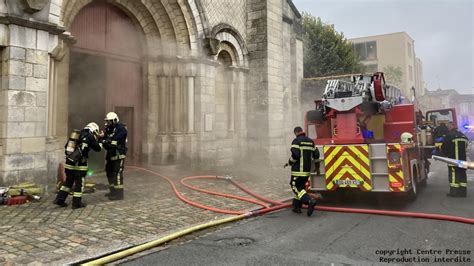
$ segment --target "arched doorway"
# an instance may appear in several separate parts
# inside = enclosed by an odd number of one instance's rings
[[[230,67],[232,66],[233,62],[231,54],[225,50],[221,50],[216,58],[220,65],[217,68],[215,80],[215,104],[216,108],[215,129],[215,134],[217,146],[216,153],[217,151],[217,160],[226,163],[231,163],[233,155],[232,152],[232,134],[234,130],[233,125],[233,113],[232,108],[234,107],[232,93],[233,88],[232,79],[232,71]]]
[[[93,120],[103,127],[103,120],[107,112],[113,111],[117,113],[121,121],[127,125],[128,131],[128,143],[129,149],[127,161],[139,159],[140,154],[142,114],[142,69],[140,61],[142,55],[141,34],[129,16],[116,6],[102,1],[96,1],[86,6],[77,14],[71,26],[71,33],[77,41],[71,48],[69,71],[68,124],[69,131],[75,128],[81,128]],[[103,169],[103,154],[93,153],[89,164],[92,170]]]

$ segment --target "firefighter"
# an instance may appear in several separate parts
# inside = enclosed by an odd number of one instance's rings
[[[436,141],[442,140],[449,132],[450,131],[446,124],[441,122],[434,130],[433,133],[433,137],[435,140]]]
[[[72,159],[66,155],[65,169],[66,179],[64,183],[61,187],[54,201],[55,204],[61,207],[67,207],[65,201],[74,184],[72,204],[72,209],[82,208],[86,206],[82,201],[82,195],[85,183],[85,179],[88,169],[88,154],[91,149],[97,152],[102,151],[102,145],[98,142],[99,132],[99,127],[95,122],[91,122],[81,131],[76,145],[79,156]],[[66,144],[66,148],[68,144]]]
[[[466,153],[468,144],[468,140],[466,136],[457,130],[456,126],[450,122],[449,127],[449,131],[444,138],[441,148],[442,151],[445,156],[453,159],[466,161]],[[466,169],[460,168],[453,165],[448,165],[448,172],[449,176],[450,192],[446,195],[452,197],[467,197],[467,182]]]
[[[118,115],[113,112],[106,113],[105,122],[105,132],[104,137],[101,141],[104,147],[107,151],[106,156],[106,173],[109,185],[110,192],[106,195],[111,200],[122,200],[124,196],[123,174],[124,166],[124,160],[126,156],[127,148],[127,130],[124,124],[120,123]]]
[[[312,159],[319,159],[319,152],[317,148],[315,148],[313,140],[307,137],[301,127],[294,127],[294,133],[296,137],[292,142],[291,147],[291,156],[288,163],[284,167],[291,165],[291,176],[290,185],[295,195],[293,202],[293,212],[297,213],[301,213],[301,208],[303,203],[308,205],[307,215],[311,216],[313,212],[316,201],[310,197],[305,188],[305,185],[308,181],[310,175]]]

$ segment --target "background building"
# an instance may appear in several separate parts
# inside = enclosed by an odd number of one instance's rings
[[[218,1],[206,0],[158,0],[140,1],[118,0],[30,0],[26,1],[0,0],[0,58],[1,64],[0,123],[0,185],[7,185],[22,180],[50,181],[54,178],[58,163],[63,161],[64,154],[63,147],[69,133],[73,128],[81,128],[90,121],[101,123],[106,112],[116,111],[129,128],[129,163],[140,162],[155,164],[178,164],[212,166],[228,165],[254,154],[266,163],[273,162],[280,164],[279,158],[286,158],[287,141],[294,125],[300,121],[298,113],[303,54],[301,37],[300,14],[290,0],[257,1],[253,0]],[[93,168],[102,169],[102,154],[95,154],[91,163]]]
[[[414,46],[415,42],[407,33],[403,32],[394,33],[357,38],[349,39],[353,44],[354,51],[360,58],[362,63],[366,68],[367,73],[379,71],[385,72],[386,78],[389,82],[397,86],[402,89],[402,93],[408,100],[412,101],[412,87],[414,87],[416,95],[420,96],[424,94],[424,84],[422,72],[422,63],[420,59],[416,57]]]
[[[426,111],[428,110],[432,110],[450,108],[456,108],[457,121],[458,125],[463,132],[467,131],[463,127],[466,125],[474,126],[474,94],[459,94],[456,90],[450,89],[443,90],[439,89],[435,91],[427,91],[420,102],[422,103],[422,110]]]

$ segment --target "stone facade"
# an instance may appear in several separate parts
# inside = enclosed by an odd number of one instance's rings
[[[300,15],[290,0],[229,0],[221,1],[199,0],[113,0],[109,1],[75,0],[26,1],[0,0],[0,51],[1,55],[0,126],[0,186],[26,180],[46,183],[54,179],[58,163],[63,161],[63,146],[69,132],[70,103],[70,79],[75,62],[71,54],[78,40],[70,31],[74,21],[83,9],[98,2],[118,8],[126,14],[141,34],[142,54],[140,58],[142,81],[140,127],[138,142],[141,162],[151,164],[185,164],[189,166],[220,167],[257,155],[266,161],[281,164],[287,157],[286,151],[292,127],[301,123],[300,106],[300,87],[302,75],[302,49]]]

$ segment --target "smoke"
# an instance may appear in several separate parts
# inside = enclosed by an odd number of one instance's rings
[[[128,162],[133,157],[142,155],[141,162],[161,165],[166,164],[181,164],[183,168],[210,168],[217,172],[237,171],[241,166],[258,171],[269,171],[284,164],[289,156],[289,148],[293,135],[292,131],[295,126],[303,126],[302,113],[298,102],[300,98],[292,74],[288,74],[278,96],[269,95],[268,88],[253,90],[264,85],[260,79],[248,82],[257,75],[232,69],[232,51],[221,51],[216,57],[220,67],[197,64],[196,74],[189,73],[188,64],[181,59],[193,53],[188,44],[150,34],[145,36],[131,20],[118,19],[126,14],[106,14],[111,21],[104,22],[109,36],[102,36],[100,31],[90,30],[99,27],[91,24],[89,28],[80,23],[72,28],[72,34],[78,41],[72,49],[69,68],[70,79],[68,105],[66,109],[69,113],[68,133],[75,128],[82,128],[92,120],[101,126],[106,112],[113,111],[116,106],[134,107],[133,126],[129,126],[129,145],[135,145],[134,150],[129,149]],[[187,109],[187,75],[196,75],[194,85],[195,131],[199,133],[192,137],[186,133]],[[122,62],[135,63],[137,58],[147,63],[140,63],[141,68],[139,74],[141,78],[140,91],[130,92],[129,77],[133,74],[117,67]],[[103,153],[91,153],[90,165],[95,171],[103,169]],[[159,126],[162,119],[167,121],[166,129],[147,128],[149,114],[156,116],[154,127]],[[212,132],[205,131],[206,115],[212,119]],[[206,51],[200,50],[203,54],[193,55],[208,63],[209,57]],[[165,107],[166,113],[162,113],[161,97],[166,96]],[[283,73],[293,73],[294,65],[288,64],[287,69]],[[164,76],[166,80],[163,87],[158,78]],[[160,106],[154,109],[148,106],[149,102]],[[197,157],[201,158],[200,164],[190,159]],[[150,94],[149,90],[156,90],[159,94]],[[140,102],[130,102],[135,96]],[[178,86],[176,77],[180,77]],[[263,64],[256,69],[264,68]],[[148,99],[149,95],[156,99]],[[80,13],[76,19],[81,19]]]

